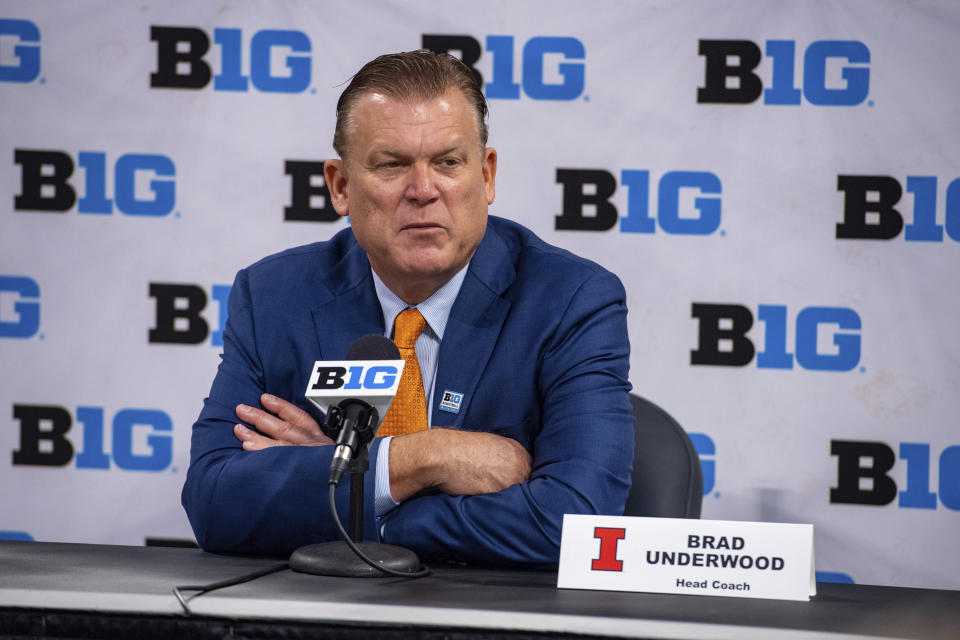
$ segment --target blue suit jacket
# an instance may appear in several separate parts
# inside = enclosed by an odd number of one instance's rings
[[[530,480],[496,493],[473,496],[423,495],[402,503],[383,518],[383,541],[411,548],[424,559],[447,559],[499,565],[549,566],[557,563],[563,513],[621,514],[630,484],[633,447],[633,422],[628,394],[629,345],[626,324],[625,292],[617,277],[593,263],[545,243],[520,225],[491,216],[449,317],[438,356],[432,425],[491,432],[519,440],[534,456]],[[320,420],[321,415],[303,396],[315,360],[343,360],[356,337],[385,330],[366,255],[348,228],[329,240],[275,254],[238,273],[230,295],[222,361],[192,435],[191,460],[182,499],[200,546],[211,551],[286,555],[300,545],[339,538],[329,514],[327,480],[333,447],[278,447],[245,453],[233,433],[237,403],[259,406],[259,394],[267,392],[296,403]],[[365,536],[376,540],[372,495],[380,439],[371,446],[371,469],[366,475]],[[464,395],[458,415],[438,410],[445,389]],[[337,507],[344,523],[349,513],[347,480],[338,488]]]

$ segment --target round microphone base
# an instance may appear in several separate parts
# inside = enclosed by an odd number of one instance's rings
[[[396,577],[373,568],[362,560],[342,541],[334,541],[303,546],[294,551],[289,560],[290,568],[296,571],[317,575],[349,577]],[[354,543],[365,555],[378,565],[400,572],[413,574],[421,569],[421,564],[417,555],[408,549],[398,546],[366,541]]]

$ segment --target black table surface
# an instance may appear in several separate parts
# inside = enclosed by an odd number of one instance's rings
[[[285,570],[189,600],[190,618],[172,593],[175,586],[209,584],[276,565],[282,560],[209,554],[195,549],[0,541],[0,634],[30,635],[23,626],[48,628],[37,618],[53,612],[109,616],[126,615],[149,616],[157,620],[195,619],[338,626],[348,629],[458,629],[467,637],[526,633],[530,637],[579,634],[600,637],[685,638],[960,638],[960,591],[818,583],[817,594],[808,602],[721,597],[556,589],[556,572],[537,572],[444,565],[431,566],[432,574],[423,579],[322,577]]]

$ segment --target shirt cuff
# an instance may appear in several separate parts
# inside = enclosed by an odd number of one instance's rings
[[[379,446],[375,474],[376,481],[375,488],[375,515],[378,519],[400,504],[394,500],[390,492],[389,455],[389,449],[392,436],[383,437]]]

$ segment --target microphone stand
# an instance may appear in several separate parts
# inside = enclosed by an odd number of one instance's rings
[[[303,546],[294,551],[289,560],[290,568],[296,571],[318,575],[353,577],[396,577],[396,573],[412,575],[422,571],[419,558],[413,551],[399,546],[363,540],[364,490],[365,473],[369,468],[369,441],[373,439],[371,433],[366,442],[357,442],[356,453],[345,466],[350,478],[350,493],[349,536],[352,546],[344,541],[334,541]],[[338,434],[343,424],[330,424],[342,422],[343,413],[331,407],[323,428],[329,437],[334,433]],[[337,515],[333,489],[335,485],[330,483],[330,504],[332,515],[342,534],[347,537]],[[375,568],[360,558],[355,548],[382,569]]]
[[[369,457],[365,447],[362,455],[358,456],[351,461],[347,469],[350,475],[350,525],[349,529],[350,537],[356,544],[363,541],[363,515],[364,493],[364,474],[369,468]]]

